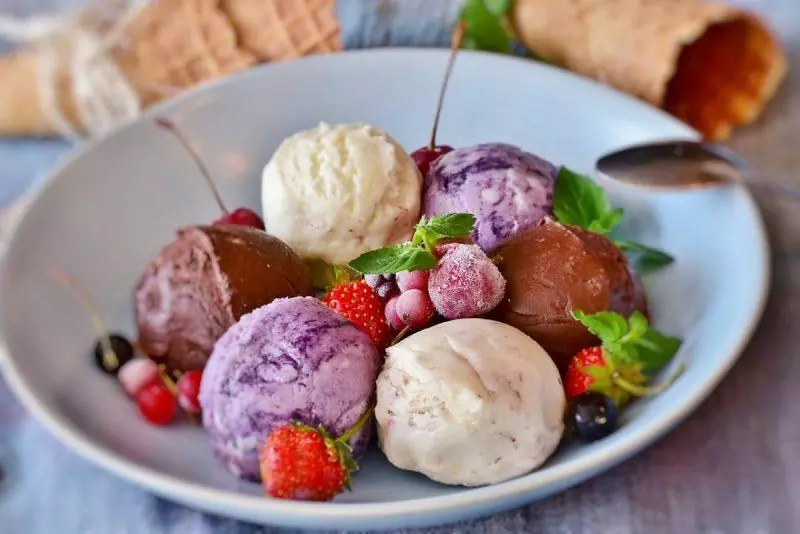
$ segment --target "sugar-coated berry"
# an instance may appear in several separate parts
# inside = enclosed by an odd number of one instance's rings
[[[435,309],[428,295],[424,292],[418,289],[410,289],[401,293],[396,302],[395,310],[401,321],[414,330],[426,326],[435,313]]]
[[[249,208],[239,208],[231,212],[214,221],[213,225],[226,224],[230,224],[251,227],[265,231],[265,225],[262,218]]]
[[[166,425],[173,421],[177,412],[176,399],[166,386],[163,383],[159,382],[150,385],[141,390],[136,397],[139,409],[144,418],[151,423],[157,425]]]
[[[177,382],[178,392],[178,402],[181,408],[188,413],[197,414],[201,413],[201,407],[198,399],[202,374],[201,370],[192,370],[184,373],[180,376]]]
[[[406,325],[398,315],[396,307],[399,296],[395,296],[388,301],[385,306],[385,313],[387,322],[391,328],[396,331],[400,331],[405,328]]]
[[[506,282],[499,270],[489,257],[476,245],[450,243],[437,248],[440,259],[438,264],[431,272],[428,285],[428,292],[437,312],[447,319],[478,317],[489,313],[500,303],[504,295]]]
[[[379,297],[383,302],[387,301],[398,293],[398,289],[394,282],[385,281],[374,289]]]
[[[618,421],[618,411],[612,399],[599,393],[587,392],[576,397],[569,402],[567,420],[571,432],[578,439],[585,442],[592,442],[608,436],[616,429]]]
[[[148,358],[134,358],[123,365],[120,369],[117,377],[124,391],[132,397],[136,397],[141,390],[150,385],[161,381],[157,364]]]
[[[368,285],[374,289],[381,285],[384,279],[383,275],[377,274],[364,274],[364,280]]]
[[[431,166],[438,158],[447,153],[453,151],[452,147],[445,145],[440,145],[432,148],[426,146],[418,149],[411,153],[411,157],[415,162],[419,170],[423,177],[426,176]]]
[[[429,271],[403,271],[398,273],[397,272],[396,282],[400,291],[403,292],[413,289],[421,290],[427,292],[427,288],[429,277]]]
[[[111,347],[116,357],[114,362],[106,362],[103,344],[99,339],[95,344],[93,353],[95,362],[98,367],[105,372],[111,375],[116,375],[124,364],[135,358],[135,352],[132,344],[123,334],[109,334]]]
[[[384,303],[398,292],[394,274],[364,274],[364,280],[369,286],[375,290],[379,297]]]

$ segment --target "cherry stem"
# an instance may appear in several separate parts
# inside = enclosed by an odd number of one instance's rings
[[[220,194],[211,177],[211,175],[206,166],[184,134],[180,131],[174,123],[164,118],[157,118],[155,121],[159,127],[171,133],[175,137],[188,153],[195,163],[211,190],[220,209],[224,215],[228,215],[229,213],[222,199]]]
[[[63,270],[53,267],[47,273],[48,276],[62,285],[71,289],[80,297],[89,313],[90,319],[98,335],[103,351],[103,363],[109,369],[114,369],[118,367],[119,363],[119,359],[113,349],[108,329],[102,317],[96,304],[85,289]]]
[[[337,440],[347,443],[366,423],[372,415],[375,405],[374,400],[368,407],[366,411],[356,423],[341,436]]]
[[[162,364],[158,366],[158,371],[160,378],[162,382],[173,395],[177,396],[179,392],[177,385],[173,379],[169,375],[166,370],[166,366]]]
[[[460,21],[454,29],[451,40],[450,55],[441,87],[435,114],[433,126],[430,139],[428,146],[428,150],[433,150],[436,145],[436,138],[440,116],[445,94],[458,51],[461,47],[466,28],[464,22]]]
[[[393,346],[400,342],[407,335],[410,330],[410,326],[405,326],[392,341],[389,346]]]

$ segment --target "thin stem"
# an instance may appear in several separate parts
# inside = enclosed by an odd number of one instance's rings
[[[157,118],[155,122],[161,128],[172,133],[188,153],[195,163],[209,186],[220,209],[225,216],[229,213],[225,206],[220,194],[211,177],[210,173],[204,163],[183,133],[169,120],[162,118]]]
[[[365,412],[357,422],[340,437],[337,440],[347,443],[366,423],[372,415],[375,405],[374,400],[368,407]]]
[[[400,342],[408,333],[410,330],[410,326],[405,326],[392,341],[389,346],[393,346]]]
[[[436,138],[441,111],[450,76],[456,59],[457,53],[461,46],[465,31],[465,24],[461,20],[454,29],[451,40],[450,55],[441,87],[435,114],[433,126],[428,147],[431,151],[436,147]]]
[[[685,364],[681,363],[675,373],[665,382],[660,385],[649,387],[637,385],[630,382],[618,375],[613,377],[613,382],[622,389],[635,396],[641,397],[661,393],[674,383],[685,370]]]
[[[92,324],[98,335],[101,346],[103,350],[103,360],[104,366],[108,369],[116,369],[119,365],[119,359],[115,353],[112,346],[107,326],[103,320],[98,308],[86,290],[64,271],[60,269],[53,267],[46,274],[60,284],[73,290],[82,300],[88,312]]]

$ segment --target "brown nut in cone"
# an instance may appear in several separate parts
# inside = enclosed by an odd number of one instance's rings
[[[766,26],[755,16],[732,7],[695,0],[516,0],[511,15],[511,24],[519,40],[532,51],[555,63],[639,97],[666,110],[697,129],[709,140],[725,140],[733,128],[756,120],[766,103],[773,95],[785,74],[786,59],[779,43]]]

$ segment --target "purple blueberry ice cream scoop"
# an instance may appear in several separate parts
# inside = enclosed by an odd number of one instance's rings
[[[356,423],[367,409],[374,393],[381,357],[368,335],[316,299],[310,297],[281,298],[244,316],[218,340],[203,373],[200,391],[200,403],[203,410],[203,423],[217,457],[236,475],[256,482],[260,480],[258,456],[263,443],[274,428],[295,420],[314,426],[321,424],[334,436],[339,436]],[[364,451],[371,434],[371,425],[366,425],[350,441],[356,456]]]
[[[545,216],[551,214],[554,185],[558,171],[554,165],[538,157],[509,144],[497,143],[487,143],[452,151],[437,159],[430,168],[425,180],[423,198],[423,214],[428,217],[457,212],[473,213],[477,218],[472,237],[475,243],[488,253],[494,249],[506,238],[520,231],[533,227]]]

